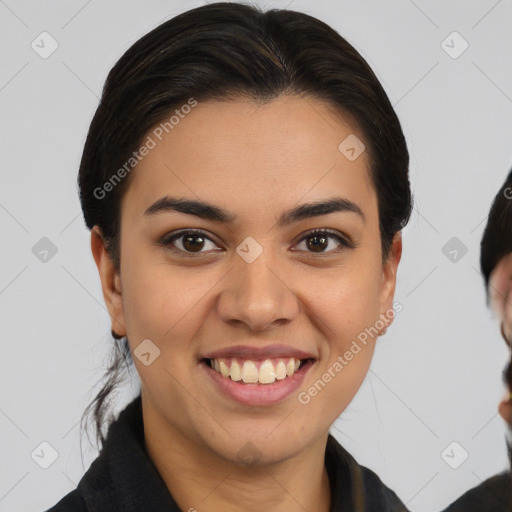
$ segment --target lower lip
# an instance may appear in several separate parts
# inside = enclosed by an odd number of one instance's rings
[[[312,365],[312,361],[307,361],[291,376],[270,384],[247,384],[232,380],[228,377],[224,377],[202,361],[200,365],[222,392],[230,398],[240,403],[253,406],[258,406],[271,405],[280,402],[292,394],[299,388]]]

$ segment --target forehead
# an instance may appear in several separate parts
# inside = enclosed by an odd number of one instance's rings
[[[126,214],[140,216],[149,205],[166,194],[203,199],[215,204],[226,205],[231,209],[262,215],[280,204],[295,203],[302,199],[313,200],[340,194],[360,203],[376,203],[375,193],[369,177],[367,153],[363,136],[354,124],[327,105],[313,98],[283,96],[262,105],[250,100],[200,102],[159,138],[155,135],[163,131],[156,126],[147,133],[156,144],[136,166],[122,206],[130,206]],[[369,215],[376,212],[376,204],[365,204]],[[356,150],[346,154],[347,147]],[[362,151],[356,159],[352,157]]]

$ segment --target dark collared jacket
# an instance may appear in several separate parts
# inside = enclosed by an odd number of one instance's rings
[[[139,394],[120,414],[118,418],[110,427],[102,450],[79,482],[76,488],[46,512],[187,512],[180,510],[148,455],[145,449],[141,398]],[[358,464],[355,460],[333,437],[329,435],[325,459],[331,487],[331,512],[408,512],[394,492],[387,488],[372,471]]]
[[[512,512],[512,474],[508,471],[489,478],[475,488],[471,489],[464,494],[443,512]]]

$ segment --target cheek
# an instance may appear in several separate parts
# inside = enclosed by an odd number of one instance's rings
[[[157,392],[165,389],[165,393],[154,398],[165,403],[165,407],[174,408],[183,406],[182,388],[178,383],[186,381],[197,360],[193,356],[197,350],[196,331],[202,326],[204,309],[208,301],[208,293],[218,280],[206,274],[199,276],[191,270],[186,271],[175,267],[159,258],[151,258],[142,254],[133,253],[124,260],[123,289],[123,304],[127,334],[137,371],[148,393]],[[158,354],[150,364],[146,365],[137,355],[142,352],[139,346],[147,338],[158,348],[150,347],[151,358]]]
[[[315,295],[316,309],[322,316],[320,325],[324,325],[323,332],[327,340],[322,349],[321,380],[328,380],[324,400],[318,401],[318,407],[325,408],[324,415],[330,415],[333,421],[350,402],[364,380],[369,368],[375,347],[376,333],[380,329],[375,325],[379,319],[380,307],[379,297],[381,274],[380,260],[373,258],[369,262],[362,254],[358,259],[358,264],[350,267],[350,271],[340,273],[334,282],[333,278],[324,283],[323,291],[317,286]]]
[[[322,279],[322,286],[316,286],[312,282],[310,288],[310,297],[316,311],[321,312],[323,321],[331,328],[327,331],[329,340],[336,340],[337,344],[341,344],[340,350],[347,340],[357,336],[362,330],[375,324],[380,312],[380,299],[381,269],[379,262],[373,261],[366,262],[364,256],[357,256],[359,264],[348,266],[337,274]]]
[[[202,301],[207,300],[207,296],[219,278],[207,271],[202,271],[198,268],[192,269],[174,267],[162,257],[157,258],[148,251],[148,255],[132,253],[124,262],[125,266],[122,270],[123,274],[123,304],[128,334],[134,335],[138,337],[154,337],[162,341],[170,337],[177,338],[176,333],[186,325],[190,325],[190,319],[200,312]]]

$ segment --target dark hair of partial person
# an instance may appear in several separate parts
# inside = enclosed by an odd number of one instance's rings
[[[369,173],[377,195],[382,253],[383,261],[388,256],[393,236],[407,224],[412,211],[412,197],[408,175],[409,154],[398,118],[376,75],[355,48],[324,22],[300,12],[278,9],[264,11],[256,6],[219,1],[189,10],[161,24],[134,43],[111,69],[104,85],[100,102],[89,128],[79,169],[78,182],[81,204],[87,228],[99,225],[111,259],[119,271],[120,265],[120,202],[136,168],[110,191],[106,199],[99,199],[94,191],[103,186],[137,149],[149,131],[191,98],[197,101],[242,99],[265,103],[281,95],[296,95],[318,99],[354,124],[363,134],[370,165]],[[113,344],[111,364],[103,378],[104,386],[83,414],[82,421],[92,410],[95,422],[97,443],[102,446],[110,395],[123,379],[123,364],[133,365],[126,337]]]
[[[485,284],[487,303],[489,306],[490,296],[490,291],[489,286],[491,273],[502,258],[506,256],[512,252],[512,168],[507,177],[493,200],[481,242],[480,253],[480,265]],[[512,359],[510,359],[503,372],[503,380],[511,393],[512,389]],[[508,437],[507,439],[507,449],[510,466],[512,467],[512,446]]]
[[[491,273],[497,264],[503,257],[512,252],[512,168],[506,179],[493,201],[481,241],[480,260],[481,271],[484,278],[487,297],[489,300],[489,282]]]

